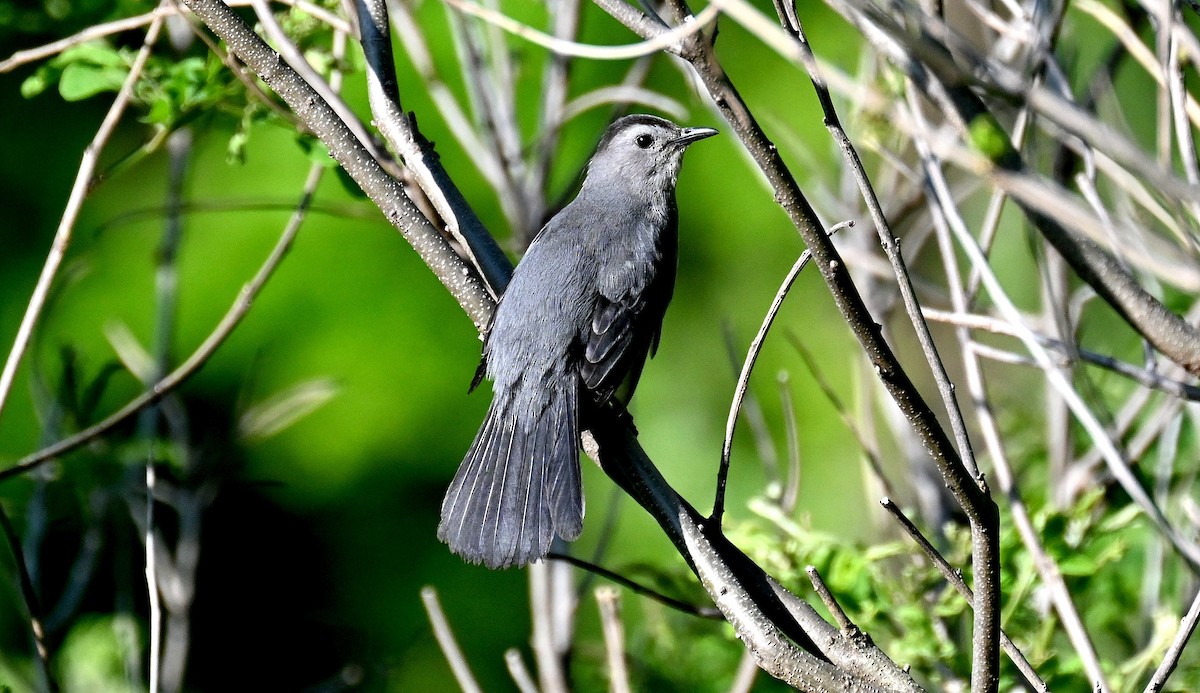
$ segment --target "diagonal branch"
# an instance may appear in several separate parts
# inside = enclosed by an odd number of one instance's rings
[[[999,626],[997,610],[986,606],[999,604],[998,508],[986,490],[972,477],[933,412],[903,368],[865,304],[842,259],[779,154],[776,146],[765,134],[716,57],[712,43],[692,37],[682,42],[678,54],[691,64],[712,99],[774,190],[776,200],[785,210],[805,242],[837,306],[891,397],[895,400],[938,467],[947,487],[967,515],[972,528],[976,589],[984,608],[975,610],[975,674],[979,676],[975,690],[994,690],[998,680]],[[597,4],[632,30],[647,38],[663,30],[652,20],[620,0],[595,0]]]

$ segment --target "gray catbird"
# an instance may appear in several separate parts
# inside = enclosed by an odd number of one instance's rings
[[[527,564],[548,554],[554,534],[571,541],[581,533],[584,509],[579,462],[580,429],[588,425],[589,412],[607,404],[621,386],[620,400],[628,401],[648,355],[656,349],[664,313],[673,292],[677,259],[676,181],[686,146],[718,132],[708,128],[681,128],[664,119],[644,114],[619,118],[606,131],[589,163],[579,194],[543,227],[516,268],[487,333],[481,362],[471,386],[472,391],[485,375],[493,381],[494,396],[489,411],[444,500],[438,537],[464,559],[496,568]]]

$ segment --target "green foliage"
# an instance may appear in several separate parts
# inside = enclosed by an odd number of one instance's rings
[[[80,619],[67,635],[57,656],[58,678],[65,691],[105,691],[111,693],[134,693],[140,689],[130,682],[127,669],[131,657],[136,658],[142,649],[139,626],[135,620],[125,615],[88,616]]]
[[[242,98],[243,91],[217,57],[211,54],[175,59],[154,54],[150,57],[133,91],[133,103],[145,111],[143,122],[168,128],[173,128],[200,114],[229,109]],[[135,54],[134,49],[113,47],[108,41],[96,40],[72,46],[41,66],[21,84],[21,94],[27,98],[33,98],[57,83],[59,96],[68,101],[79,101],[102,93],[118,91],[128,76]]]
[[[817,531],[782,515],[777,505],[760,498],[750,503],[758,518],[734,526],[729,535],[765,568],[791,589],[817,603],[804,568],[814,565],[850,618],[898,663],[910,665],[915,677],[937,691],[970,677],[971,610],[908,538],[876,544],[848,544],[838,536]],[[1062,513],[1048,508],[1034,509],[1032,519],[1047,554],[1060,568],[1076,606],[1089,629],[1106,670],[1118,691],[1141,686],[1161,657],[1178,624],[1160,613],[1142,614],[1145,550],[1159,540],[1134,506],[1110,506],[1102,491],[1095,491]],[[1010,515],[1002,514],[1002,624],[1053,691],[1089,691],[1085,674],[1043,588],[1031,553],[1022,545]],[[939,543],[941,552],[953,566],[970,566],[970,534],[963,526],[947,525]],[[1182,691],[1200,685],[1200,657],[1192,656],[1183,662],[1171,681]],[[1017,669],[1004,657],[1002,691],[1021,683]],[[1146,628],[1155,635],[1141,652],[1136,649]],[[1170,582],[1182,577],[1167,570]]]

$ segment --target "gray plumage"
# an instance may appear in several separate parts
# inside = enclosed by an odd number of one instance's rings
[[[495,568],[526,564],[545,556],[555,535],[573,541],[582,531],[584,505],[579,464],[579,436],[590,412],[607,403],[622,386],[621,398],[628,401],[648,355],[656,350],[663,317],[673,291],[677,259],[676,181],[686,145],[717,133],[708,128],[681,128],[662,118],[634,114],[615,121],[607,130],[590,162],[579,195],[544,226],[518,265],[493,317],[472,389],[486,376],[494,382],[492,405],[443,502],[438,537],[463,559]]]

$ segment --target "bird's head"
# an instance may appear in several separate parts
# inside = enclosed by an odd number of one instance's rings
[[[607,185],[621,183],[635,189],[669,192],[673,191],[684,152],[689,144],[719,133],[716,129],[697,127],[680,127],[665,119],[653,115],[636,114],[623,117],[613,122],[603,136],[588,166],[588,178]]]

